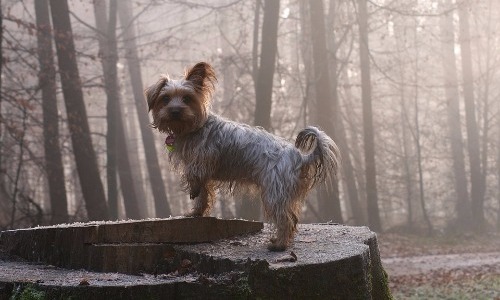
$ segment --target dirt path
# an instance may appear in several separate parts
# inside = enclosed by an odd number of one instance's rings
[[[435,271],[449,271],[467,269],[486,269],[490,272],[497,273],[500,277],[500,252],[490,252],[486,253],[469,253],[451,254],[429,255],[404,257],[382,258],[383,265],[390,277],[409,276],[421,274],[431,273]]]

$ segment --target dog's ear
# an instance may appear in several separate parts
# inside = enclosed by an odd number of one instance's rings
[[[205,95],[207,100],[210,98],[214,90],[214,86],[217,81],[216,75],[214,70],[211,65],[205,62],[199,62],[194,66],[186,72],[185,77],[186,80],[191,82],[196,92]]]
[[[144,92],[148,105],[148,111],[151,111],[159,95],[162,89],[168,81],[169,79],[167,75],[161,75],[160,79],[154,84],[145,89]]]

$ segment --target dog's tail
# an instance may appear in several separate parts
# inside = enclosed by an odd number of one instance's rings
[[[302,152],[303,158],[302,176],[305,176],[310,179],[310,189],[318,183],[324,182],[326,180],[336,180],[341,161],[340,150],[333,140],[324,132],[313,126],[309,126],[301,131],[298,135],[295,142],[295,146]]]

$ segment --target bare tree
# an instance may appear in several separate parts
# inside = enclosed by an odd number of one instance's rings
[[[81,187],[87,210],[88,218],[92,220],[104,220],[108,218],[108,214],[104,190],[100,177],[97,165],[96,155],[92,145],[86,110],[82,90],[77,63],[69,12],[68,3],[64,0],[50,0],[51,11],[58,61],[60,75],[63,93],[66,106],[67,116],[74,154]]]
[[[2,111],[3,96],[3,92],[0,92],[0,216],[3,220],[7,220],[8,208],[9,203],[7,194],[5,190],[5,181],[4,183],[5,174],[3,158],[4,146],[4,138],[3,123],[4,121]],[[3,91],[3,84],[2,77],[3,71],[2,73],[4,63],[3,62],[3,38],[4,40],[3,31],[3,14],[1,4],[0,7],[0,68],[0,91]],[[2,222],[0,222],[0,226],[4,226],[7,225]]]
[[[59,131],[56,89],[56,75],[52,44],[52,39],[49,10],[49,5],[47,0],[35,1],[35,9],[37,29],[38,53],[38,59],[40,67],[39,76],[39,83],[42,93],[43,121],[45,158],[45,164],[49,189],[49,195],[51,207],[51,224],[64,223],[68,222],[67,200],[61,151],[59,145]]]
[[[476,118],[476,109],[474,97],[474,84],[471,47],[470,27],[469,22],[468,3],[464,2],[459,6],[459,29],[460,33],[459,38],[461,53],[463,85],[467,134],[467,143],[469,155],[470,169],[471,195],[471,209],[474,229],[478,231],[484,230],[485,223],[484,212],[484,181],[483,174],[481,170],[480,147],[479,134]]]
[[[261,41],[260,62],[258,65],[258,70],[255,84],[256,102],[254,124],[257,126],[261,126],[267,130],[271,130],[271,110],[272,102],[273,80],[275,71],[277,48],[278,28],[280,1],[278,0],[264,0],[264,12],[262,28]],[[257,9],[259,9],[257,4]]]
[[[159,165],[157,153],[151,128],[149,127],[150,122],[147,113],[147,108],[143,93],[143,87],[140,63],[137,49],[133,18],[129,1],[118,1],[118,10],[120,21],[124,29],[123,34],[123,40],[126,50],[126,56],[134,98],[135,100],[146,157],[146,161],[149,177],[154,199],[156,216],[159,217],[167,217],[171,215],[170,207],[167,198],[164,182]]]
[[[360,58],[363,115],[364,145],[366,184],[366,188],[368,208],[368,222],[372,230],[379,232],[382,230],[379,211],[376,175],[375,152],[372,104],[372,99],[370,65],[370,60],[368,34],[368,21],[367,0],[358,0],[358,15]]]
[[[342,170],[345,181],[347,195],[354,221],[356,225],[366,224],[365,219],[358,196],[358,190],[349,148],[347,141],[347,135],[343,120],[338,92],[338,79],[340,72],[338,72],[337,52],[338,48],[334,29],[335,19],[338,15],[337,10],[338,3],[334,0],[330,0],[328,17],[329,29],[328,42],[330,56],[329,61],[329,67],[330,71],[332,96],[334,111],[334,126],[336,135],[335,137],[342,154]]]
[[[311,27],[312,51],[314,66],[314,83],[316,95],[316,114],[318,123],[326,133],[333,137],[337,137],[334,127],[335,117],[334,111],[338,106],[337,99],[333,99],[332,94],[329,67],[327,63],[328,59],[327,51],[325,27],[325,21],[323,1],[314,1],[310,2],[310,15]],[[322,217],[327,220],[332,220],[339,223],[343,222],[340,204],[338,180],[331,183],[331,186],[324,187],[319,189],[319,205]]]
[[[499,232],[500,230],[500,102],[497,102],[497,139],[496,143],[497,149],[497,159],[496,163],[497,169],[497,193],[496,197],[497,197],[498,208],[497,213],[496,228]]]
[[[278,28],[280,0],[264,0],[264,12],[262,26],[260,46],[260,56],[258,52],[259,31],[260,17],[261,1],[256,2],[254,18],[253,53],[253,62],[252,60],[256,103],[254,117],[254,125],[263,127],[267,130],[271,130],[271,113],[273,89],[273,80],[275,71],[277,48]],[[260,203],[254,200],[252,196],[249,195],[244,197],[239,210],[239,215],[243,218],[256,220],[260,218]]]
[[[254,17],[253,24],[252,47],[252,76],[254,83],[254,90],[256,85],[259,68],[259,39],[260,19],[260,15],[262,8],[262,0],[255,0]]]
[[[496,38],[493,33],[494,28],[492,28],[493,24],[492,15],[494,12],[493,0],[488,0],[484,7],[487,9],[486,26],[484,31],[486,42],[486,48],[484,52],[485,70],[481,70],[481,63],[478,63],[480,71],[483,74],[478,77],[485,79],[480,83],[483,87],[483,96],[478,96],[482,103],[481,115],[482,119],[481,138],[481,156],[482,178],[481,186],[482,192],[484,198],[483,202],[486,201],[486,183],[488,174],[489,162],[489,152],[490,136],[489,136],[491,124],[490,125],[491,115],[491,108],[490,103],[491,93],[494,89],[494,85],[492,83],[494,74],[496,71],[493,64],[494,59],[493,54],[492,43]],[[475,22],[477,25],[477,16]],[[483,203],[483,212],[485,208]],[[485,223],[486,221],[486,215],[485,217]],[[477,105],[480,107],[481,104]]]
[[[396,42],[398,74],[400,81],[398,85],[399,89],[400,102],[401,138],[402,158],[401,156],[404,182],[406,193],[407,221],[406,221],[408,229],[411,233],[414,229],[414,220],[416,215],[417,215],[414,203],[414,199],[416,194],[414,191],[414,181],[413,174],[415,173],[413,163],[413,150],[409,125],[410,122],[409,117],[410,111],[409,107],[406,83],[407,80],[405,64],[408,55],[406,46],[407,36],[406,24],[402,20],[401,24],[397,24],[394,29],[394,33]]]
[[[116,65],[117,61],[116,52],[116,24],[108,24],[106,13],[106,1],[102,0],[94,0],[93,3],[100,57],[104,75],[104,81],[107,98],[106,113],[106,123],[107,127],[106,140],[106,167],[107,197],[110,220],[118,219],[118,191],[117,168],[117,161],[116,157],[117,153],[117,138],[116,134],[117,128],[117,117],[118,89],[116,74]],[[116,9],[110,12],[110,19],[114,18],[116,23]],[[114,46],[115,53],[111,53]],[[115,35],[110,38],[110,34]]]
[[[220,41],[221,47],[220,63],[221,67],[221,72],[222,84],[223,91],[222,98],[222,103],[231,103],[235,94],[236,84],[236,68],[235,63],[236,57],[240,54],[235,54],[225,34],[232,24],[230,22],[229,16],[227,13],[223,13],[218,27],[221,33],[221,37]],[[225,195],[220,195],[221,199],[219,202],[220,208],[220,214],[222,218],[234,218],[234,214],[231,209],[229,198]],[[235,204],[235,208],[239,204],[241,208],[241,203],[236,203]]]
[[[108,195],[110,195],[110,189],[114,189],[113,196],[115,201],[111,202],[108,198],[111,218],[118,218],[116,175],[116,164],[118,167],[118,171],[124,204],[126,217],[136,219],[141,218],[133,181],[132,171],[128,156],[124,126],[122,118],[120,106],[117,65],[118,60],[118,56],[116,36],[116,28],[117,6],[116,0],[110,0],[109,19],[106,21],[106,7],[104,1],[94,1],[94,13],[96,17],[96,24],[99,37],[99,43],[104,74],[105,87],[108,100],[107,111],[108,128],[107,139],[108,171],[108,176],[114,177],[114,182],[108,180]]]
[[[444,72],[443,76],[446,100],[448,128],[452,158],[455,190],[457,199],[455,204],[456,216],[456,224],[459,230],[465,230],[470,224],[470,210],[469,197],[465,167],[465,160],[463,151],[464,145],[461,127],[461,120],[459,108],[459,97],[456,58],[454,47],[455,43],[454,38],[453,12],[450,12],[440,17],[440,25],[442,49],[441,54]],[[451,6],[451,0],[442,0],[441,2],[446,9]]]
[[[0,198],[0,202],[3,202],[4,183],[3,181],[4,177],[3,162],[3,124],[2,105],[3,101],[3,95],[0,91]],[[2,7],[0,4],[0,63],[0,90],[3,91],[2,87],[2,80],[3,60],[3,16]]]
[[[417,166],[419,182],[419,194],[421,209],[423,214],[424,220],[427,226],[428,234],[432,234],[433,230],[433,226],[428,216],[426,207],[425,198],[423,171],[421,136],[420,119],[419,91],[419,51],[419,47],[417,43],[417,31],[418,24],[415,20],[413,35],[414,33],[415,49],[415,56],[414,69],[415,75],[413,84],[415,88],[414,97],[414,125],[415,123],[414,135],[417,158]]]
[[[302,96],[303,100],[304,112],[302,117],[304,125],[310,120],[316,119],[315,116],[316,110],[313,109],[314,105],[312,100],[316,99],[314,86],[314,72],[312,52],[311,33],[310,6],[308,1],[299,1],[300,23],[300,52],[305,70],[302,71],[304,78],[304,84]],[[314,205],[313,201],[307,201],[306,204],[307,208],[307,212],[311,212],[315,220],[322,218]]]

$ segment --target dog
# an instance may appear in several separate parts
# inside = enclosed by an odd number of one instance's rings
[[[266,218],[274,224],[276,232],[267,248],[272,251],[284,251],[291,243],[297,228],[300,212],[307,192],[319,183],[327,180],[336,180],[340,159],[339,149],[332,139],[322,131],[315,127],[308,127],[299,132],[294,145],[258,127],[253,127],[228,120],[210,111],[210,106],[217,78],[214,70],[211,65],[205,62],[199,62],[185,72],[184,79],[174,80],[163,74],[156,83],[145,89],[145,95],[149,111],[152,115],[152,127],[168,135],[165,142],[169,153],[169,158],[175,169],[180,171],[182,186],[194,201],[194,208],[187,216],[196,217],[209,215],[215,199],[216,190],[227,192],[234,192],[249,187],[260,193]]]

